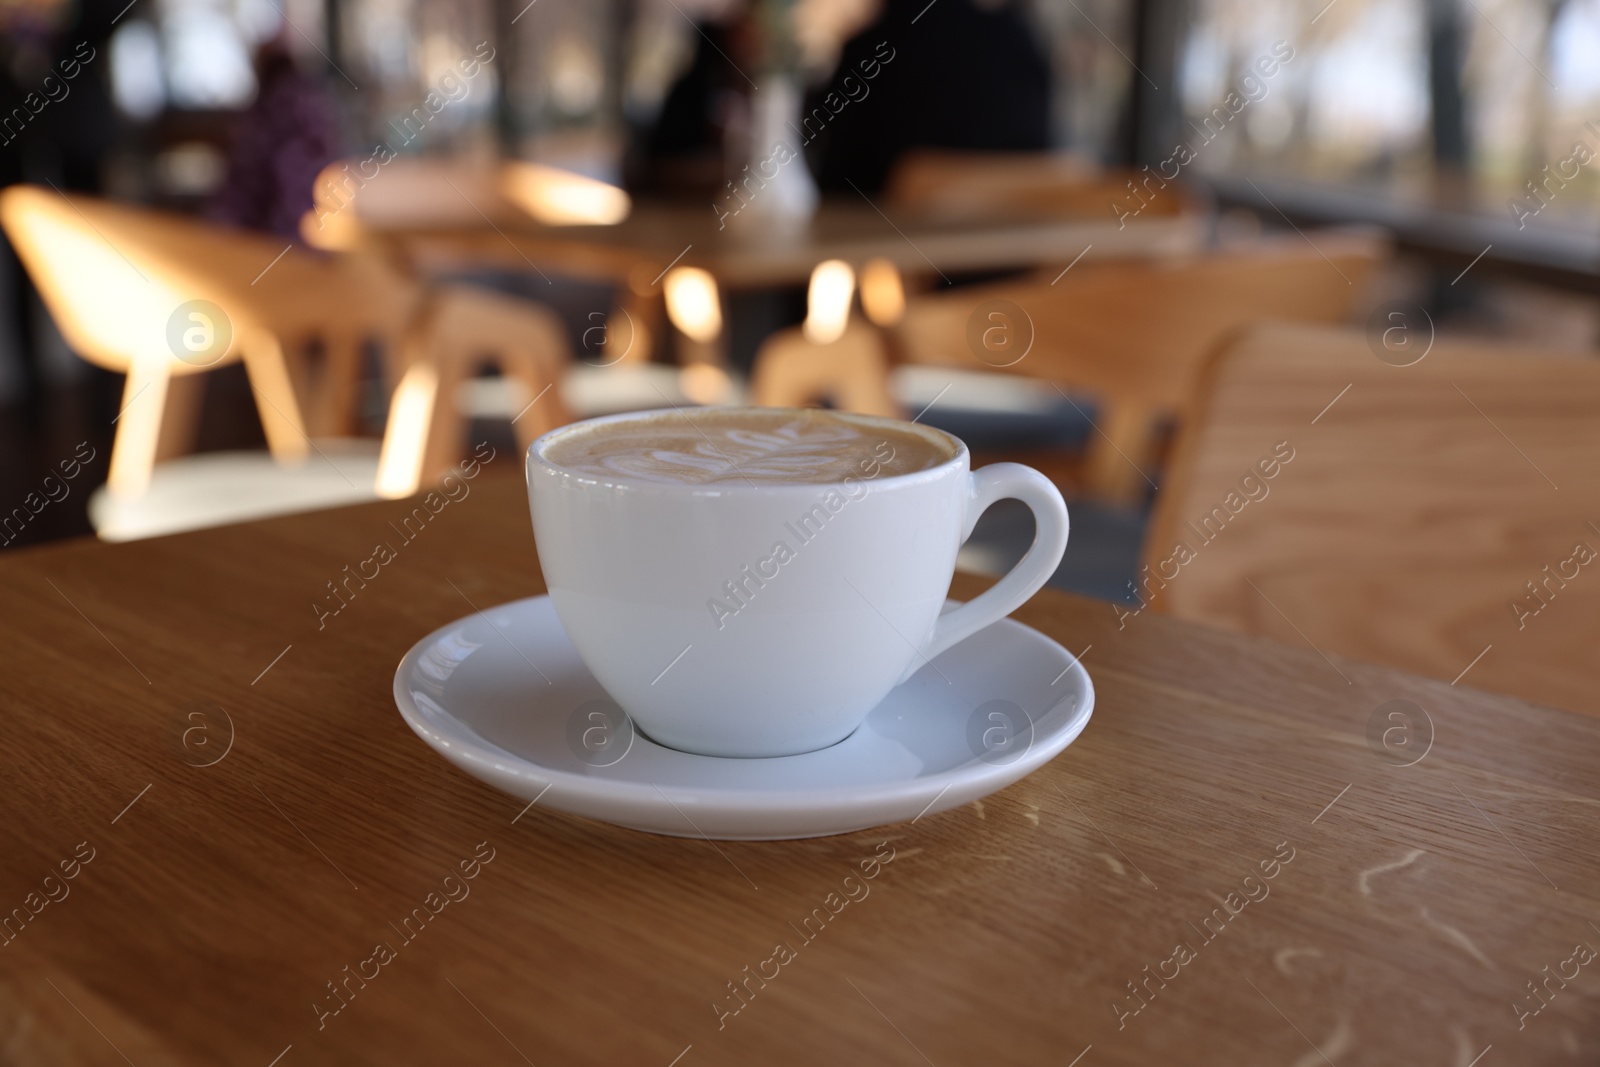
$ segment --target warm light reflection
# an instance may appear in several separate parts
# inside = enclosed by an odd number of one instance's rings
[[[412,495],[421,483],[423,455],[438,389],[438,375],[432,366],[418,362],[408,369],[396,389],[392,400],[375,482],[375,491],[382,497],[394,499]]]
[[[631,201],[627,193],[613,185],[566,170],[535,163],[511,162],[504,165],[501,172],[500,187],[503,195],[538,221],[549,225],[616,224],[626,218],[631,208]]]
[[[353,202],[356,187],[346,174],[349,162],[336,160],[324,168],[313,182],[313,207],[302,215],[298,228],[303,240],[310,246],[327,251],[347,251],[360,247],[362,230]]]
[[[830,344],[843,335],[848,322],[855,282],[854,272],[849,264],[841,260],[827,260],[817,265],[812,272],[808,289],[808,310],[803,329],[806,339],[815,344]]]
[[[716,281],[710,273],[700,268],[678,266],[667,274],[664,287],[668,314],[674,326],[696,342],[708,343],[716,339],[722,328],[722,317]]]
[[[876,325],[885,327],[893,325],[902,318],[905,308],[905,294],[900,273],[893,263],[885,259],[879,258],[868,261],[863,268],[861,278],[861,300],[863,309],[868,319]]]
[[[725,403],[729,400],[732,388],[731,380],[723,368],[707,363],[697,363],[683,368],[679,373],[678,380],[679,387],[684,396],[694,403],[702,405],[713,405]]]

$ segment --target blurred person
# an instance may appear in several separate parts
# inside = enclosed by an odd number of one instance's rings
[[[886,0],[877,18],[843,45],[838,66],[829,81],[806,100],[808,158],[820,187],[830,191],[858,189],[869,195],[882,189],[895,162],[911,148],[983,151],[1044,151],[1050,147],[1051,71],[1045,54],[1017,3],[1007,0]],[[877,75],[864,85],[863,70],[875,70]]]
[[[126,0],[80,0],[76,3],[16,3],[0,7],[0,129],[0,186],[23,182],[54,185],[58,190],[100,194],[103,189],[103,164],[122,132],[110,94],[108,70],[109,41]],[[41,346],[45,340],[32,311],[38,301],[31,282],[8,242],[3,245],[6,262],[0,274],[7,291],[0,301],[6,334],[0,350],[14,353],[15,369],[0,376],[17,381],[24,416],[35,420],[43,409],[44,370]],[[100,402],[106,399],[114,382],[109,373],[85,366],[74,371],[89,378]]]
[[[45,38],[36,36],[40,27],[20,27],[15,36],[8,31],[7,72],[3,115],[12,120],[28,119],[7,125],[3,134],[6,177],[29,181],[51,181],[63,189],[97,193],[102,189],[102,167],[121,130],[109,90],[106,63],[114,22],[120,9],[115,0],[85,0],[71,7],[71,18]]]
[[[630,191],[671,195],[710,196],[725,180],[726,155],[730,141],[738,141],[748,126],[750,85],[741,71],[750,68],[758,48],[756,29],[745,5],[738,5],[718,20],[696,23],[695,50],[690,64],[672,84],[653,123],[635,134],[627,181]]]
[[[281,36],[263,43],[256,56],[257,97],[238,119],[223,181],[207,209],[208,216],[220,222],[270,232],[298,241],[300,217],[313,208],[313,184],[318,173],[340,155],[341,144],[336,103],[325,81],[300,71]]]

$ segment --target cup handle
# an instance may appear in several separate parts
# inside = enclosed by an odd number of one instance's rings
[[[969,538],[980,516],[996,501],[1015,498],[1027,505],[1033,513],[1036,525],[1035,539],[1023,558],[995,585],[971,601],[937,618],[930,637],[899,682],[904,682],[931,659],[958,642],[1016,610],[1046,583],[1061,561],[1068,539],[1070,523],[1066,506],[1060,491],[1042,473],[1024,465],[1006,462],[991,464],[971,473],[962,540]]]

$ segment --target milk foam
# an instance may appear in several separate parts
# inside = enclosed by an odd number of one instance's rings
[[[545,457],[556,465],[585,474],[667,484],[737,484],[835,483],[847,478],[878,478],[928,469],[950,460],[955,450],[933,434],[857,421],[816,409],[695,409],[577,429],[556,439],[545,450]]]

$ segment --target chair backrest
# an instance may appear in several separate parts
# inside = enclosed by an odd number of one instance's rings
[[[1600,446],[1600,360],[1439,341],[1414,365],[1399,367],[1381,361],[1360,331],[1269,324],[1256,329],[1221,351],[1208,366],[1182,430],[1146,542],[1140,590],[1155,610],[1359,659],[1380,662],[1569,709],[1600,711]]]
[[[1118,205],[1140,216],[1175,216],[1195,207],[1194,197],[1181,186],[1151,177],[1148,186],[1139,186],[1148,176],[1137,171],[1103,168],[1090,161],[1062,153],[958,152],[923,150],[906,154],[891,172],[884,196],[892,210],[939,218],[981,217],[1012,214],[1063,217],[1118,217]]]
[[[1348,316],[1372,270],[1388,250],[1378,235],[1352,231],[1313,232],[1310,242],[1297,236],[1175,260],[1139,260],[1100,264],[1086,262],[1057,277],[965,288],[911,300],[898,330],[907,361],[1001,369],[1164,411],[1177,409],[1188,399],[1199,365],[1224,336],[1258,319],[1336,323]],[[1010,344],[1032,344],[1020,358],[987,345],[983,356],[976,349],[995,326]],[[1006,305],[1026,313],[1019,319]]]
[[[119,212],[103,210],[112,206],[82,197],[69,198],[47,189],[17,184],[0,193],[0,221],[68,345],[83,358],[114,370],[125,371],[134,363],[172,364],[176,374],[189,369],[177,358],[166,335],[173,312],[188,300],[215,296],[190,270],[152,254],[138,234],[124,233]],[[218,363],[238,358],[233,351]]]
[[[237,348],[203,366],[182,358],[168,338],[169,320],[182,305],[195,300],[211,301],[224,311],[237,338],[250,329],[265,329],[285,339],[359,323],[398,328],[413,294],[404,283],[360,261],[312,254],[281,239],[231,229],[186,217],[20,184],[0,192],[0,219],[69,345],[85,358],[115,370],[124,370],[136,360],[167,360],[173,374],[204,370],[238,358]]]
[[[762,342],[755,361],[750,384],[750,401],[756,405],[778,407],[805,407],[827,401],[844,410],[893,417],[905,416],[890,392],[888,361],[882,337],[877,329],[859,320],[850,320],[841,336],[825,345],[808,340],[799,326],[778,331]]]

